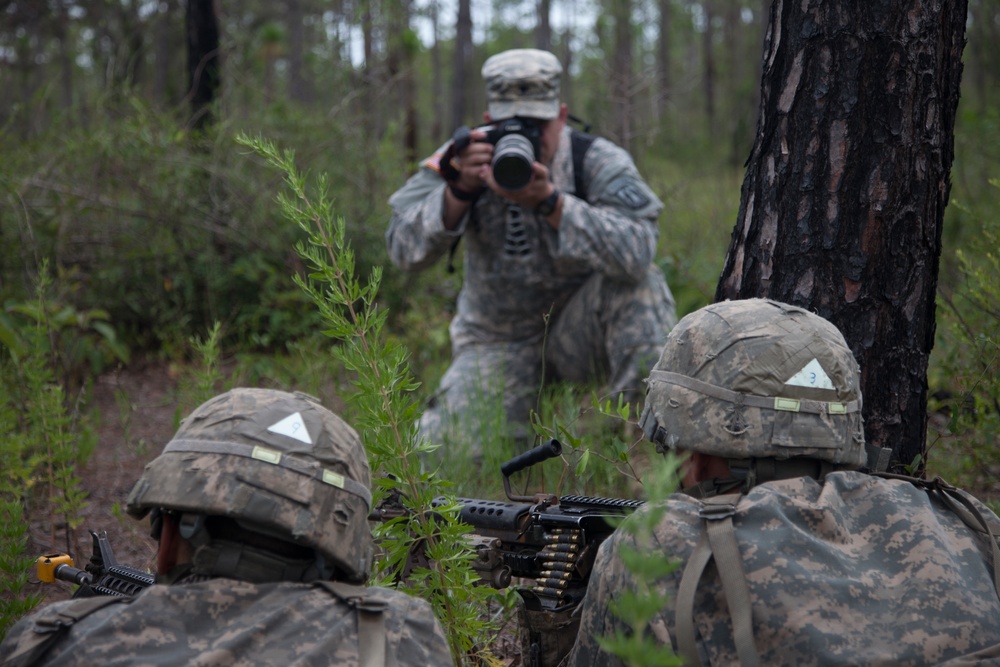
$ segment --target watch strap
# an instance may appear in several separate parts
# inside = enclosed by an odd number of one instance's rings
[[[549,216],[554,212],[558,204],[561,193],[558,188],[554,188],[551,194],[536,205],[534,212],[542,216]]]

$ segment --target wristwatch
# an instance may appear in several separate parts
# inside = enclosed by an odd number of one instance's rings
[[[544,217],[551,215],[556,209],[561,192],[556,187],[551,194],[536,205],[534,212]]]

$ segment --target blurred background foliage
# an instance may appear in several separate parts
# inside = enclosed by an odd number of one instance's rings
[[[766,0],[246,0],[0,0],[0,284],[0,358],[23,356],[29,335],[47,317],[47,355],[71,398],[99,374],[149,356],[183,364],[198,356],[194,344],[217,324],[224,368],[240,382],[288,385],[334,397],[351,378],[322,351],[319,315],[290,278],[304,270],[292,247],[302,233],[282,217],[274,200],[280,179],[234,143],[236,133],[261,135],[294,152],[302,170],[327,175],[363,275],[376,264],[386,266],[381,305],[390,309],[390,335],[408,347],[416,376],[433,388],[449,357],[447,327],[462,277],[439,266],[416,276],[402,274],[386,262],[383,237],[390,216],[386,197],[460,124],[476,124],[485,108],[479,69],[486,57],[506,48],[540,46],[558,54],[568,68],[563,91],[571,112],[632,151],[643,173],[664,202],[659,259],[684,315],[711,300],[739,204],[739,190],[756,120],[763,29],[769,4]],[[930,373],[935,417],[928,464],[959,482],[990,490],[1000,475],[1000,391],[996,355],[1000,306],[997,260],[1000,162],[1000,0],[970,0],[963,89],[941,269],[938,337]],[[201,124],[191,103],[186,22],[197,5],[207,6],[218,27],[219,88],[209,123]],[[35,296],[43,263],[52,276],[43,313]]]

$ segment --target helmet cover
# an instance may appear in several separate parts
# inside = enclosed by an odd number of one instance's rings
[[[712,304],[684,317],[669,334],[660,358],[650,375],[641,426],[658,448],[700,452],[731,459],[808,457],[851,468],[866,463],[862,418],[859,367],[840,331],[825,319],[806,310],[771,300],[750,299]]]
[[[315,549],[354,581],[367,578],[374,549],[367,518],[371,504],[369,464],[358,434],[342,419],[305,394],[265,389],[239,388],[208,400],[184,419],[174,437],[158,457],[149,463],[128,497],[126,511],[135,518],[143,518],[154,508],[232,518],[246,529]]]

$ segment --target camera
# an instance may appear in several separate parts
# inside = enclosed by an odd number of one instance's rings
[[[515,117],[479,128],[487,133],[486,141],[495,145],[491,166],[494,181],[506,190],[518,190],[524,187],[530,182],[533,171],[533,165],[539,153],[541,129],[537,121],[530,119]]]

